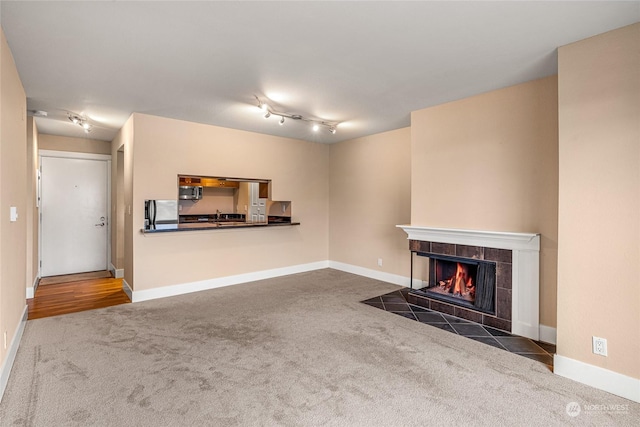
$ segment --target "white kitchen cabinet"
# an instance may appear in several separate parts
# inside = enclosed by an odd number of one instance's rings
[[[252,222],[267,222],[266,209],[266,198],[261,198],[260,193],[259,182],[249,182],[249,196],[250,208],[249,217]]]
[[[252,222],[256,223],[267,222],[267,198],[261,197],[260,186],[260,182],[241,182],[239,187],[238,204],[238,211],[244,210],[248,222]]]

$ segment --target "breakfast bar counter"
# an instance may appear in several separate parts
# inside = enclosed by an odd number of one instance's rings
[[[300,222],[285,222],[263,223],[239,222],[197,222],[195,223],[180,223],[158,224],[141,229],[141,232],[145,234],[155,233],[174,232],[201,230],[219,230],[228,229],[251,228],[260,227],[258,228],[272,227],[295,226],[300,225]]]

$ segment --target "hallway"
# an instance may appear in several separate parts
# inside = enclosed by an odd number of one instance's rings
[[[28,320],[42,318],[123,304],[130,303],[128,296],[122,289],[122,279],[115,279],[106,272],[94,272],[63,276],[56,276],[49,278],[42,278],[33,299],[27,299],[28,309]]]

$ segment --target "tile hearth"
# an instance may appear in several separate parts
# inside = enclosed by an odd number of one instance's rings
[[[407,302],[408,289],[403,289],[362,301],[364,304],[390,312],[418,322],[454,333],[506,351],[520,355],[544,363],[553,371],[553,356],[556,350],[555,345],[533,340],[483,325],[414,305]]]

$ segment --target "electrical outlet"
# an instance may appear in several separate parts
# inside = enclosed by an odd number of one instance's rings
[[[607,339],[594,336],[593,335],[592,340],[593,353],[598,355],[607,356]]]
[[[378,266],[381,267],[383,266],[383,260],[382,258],[378,258]]]

